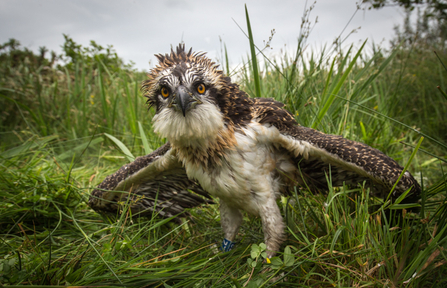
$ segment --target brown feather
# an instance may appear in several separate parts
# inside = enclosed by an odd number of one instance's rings
[[[120,183],[156,162],[158,158],[162,156],[171,149],[170,144],[167,143],[146,156],[138,157],[132,162],[121,167],[118,171],[104,179],[92,192],[89,201],[89,206],[99,212],[108,212],[115,213],[119,211],[122,204],[129,202],[132,213],[135,214],[151,216],[157,214],[163,217],[171,217],[185,212],[185,208],[191,208],[209,202],[206,198],[210,199],[209,194],[200,187],[200,185],[188,178],[184,169],[180,168],[173,171],[168,171],[138,184],[129,183],[125,191],[119,192],[113,192]]]

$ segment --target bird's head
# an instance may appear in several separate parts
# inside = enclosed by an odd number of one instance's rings
[[[180,44],[174,52],[171,48],[171,53],[164,55],[155,55],[159,61],[158,65],[150,71],[148,80],[144,82],[143,87],[144,94],[148,99],[149,106],[153,106],[156,111],[153,121],[155,131],[172,142],[181,142],[187,146],[203,140],[212,140],[225,125],[223,115],[219,106],[219,102],[225,86],[230,83],[230,79],[224,76],[222,71],[217,68],[219,67],[202,53],[185,52],[184,45]]]

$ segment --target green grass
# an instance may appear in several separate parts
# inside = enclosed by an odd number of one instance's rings
[[[237,73],[240,85],[250,94],[274,98],[285,103],[300,124],[365,143],[381,150],[409,169],[423,187],[420,214],[415,214],[371,197],[364,186],[332,188],[326,193],[314,195],[305,189],[296,189],[291,197],[279,199],[279,204],[287,224],[287,240],[279,254],[268,263],[264,263],[262,226],[259,219],[246,217],[237,239],[236,248],[229,253],[216,253],[216,246],[223,240],[217,205],[193,208],[190,216],[181,219],[182,224],[158,218],[130,218],[125,207],[120,216],[102,216],[91,210],[86,203],[92,188],[135,156],[147,154],[164,142],[153,133],[150,121],[154,111],[148,111],[138,88],[146,74],[124,66],[113,52],[95,44],[88,48],[80,47],[66,36],[65,53],[67,64],[57,66],[19,50],[1,53],[0,102],[3,108],[0,126],[0,284],[12,286],[86,286],[90,285],[140,287],[310,287],[444,287],[446,270],[447,208],[445,197],[447,192],[445,128],[447,111],[446,86],[447,73],[441,62],[446,63],[445,54],[436,55],[416,49],[397,48],[388,53],[366,43],[343,50],[331,49],[305,54],[306,31],[302,32],[296,54],[267,60],[251,35],[249,48],[251,56]],[[17,60],[11,54],[24,56]]]

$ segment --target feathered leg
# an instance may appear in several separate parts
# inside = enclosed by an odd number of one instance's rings
[[[230,206],[222,200],[220,200],[220,208],[221,224],[224,234],[225,239],[224,240],[221,247],[223,251],[230,251],[234,244],[233,241],[235,238],[242,222],[242,215],[239,209]]]
[[[284,228],[285,230],[285,225],[278,206],[274,197],[269,197],[266,202],[259,206],[259,213],[261,218],[264,235],[264,240],[267,247],[266,249],[268,258],[273,257],[279,249],[281,244],[285,239]]]

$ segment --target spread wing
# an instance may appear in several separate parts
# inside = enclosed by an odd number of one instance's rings
[[[259,123],[276,127],[280,133],[280,141],[274,145],[287,151],[298,168],[296,179],[301,185],[305,185],[314,190],[327,189],[329,176],[333,186],[352,185],[365,182],[377,196],[386,197],[398,179],[404,169],[397,162],[380,151],[362,143],[349,140],[337,135],[328,135],[313,129],[297,125],[292,114],[283,108],[284,104],[272,99],[262,99],[258,98],[253,109],[255,117]],[[392,194],[394,200],[407,190],[411,189],[404,202],[412,203],[419,199],[421,190],[420,185],[409,172],[405,172]]]
[[[144,216],[152,216],[154,212],[163,217],[171,217],[183,213],[185,208],[191,208],[210,201],[200,196],[210,199],[210,196],[195,182],[188,179],[185,170],[173,154],[169,142],[148,155],[136,158],[134,162],[122,166],[118,171],[104,179],[91,194],[88,205],[98,212],[111,212],[115,213],[119,211],[121,203],[129,203],[133,214],[137,213]],[[189,192],[192,191],[202,196]]]

